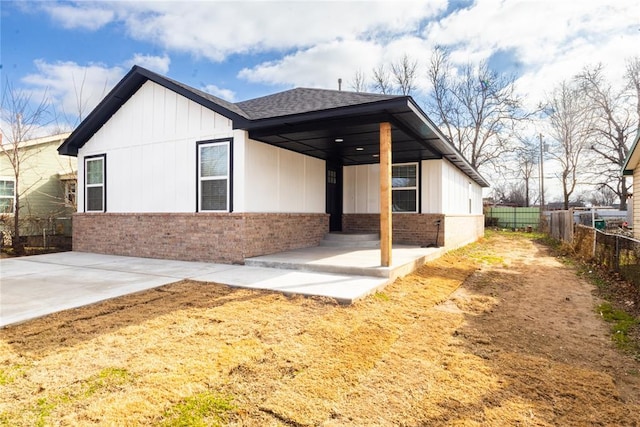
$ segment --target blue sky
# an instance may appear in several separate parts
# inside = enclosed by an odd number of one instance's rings
[[[604,63],[611,81],[621,81],[626,58],[640,53],[640,3],[635,0],[503,0],[452,1],[430,0],[419,2],[396,1],[378,2],[307,1],[285,2],[266,1],[200,2],[119,1],[111,2],[1,1],[1,38],[2,86],[9,80],[13,86],[32,93],[36,100],[45,92],[64,122],[65,116],[72,123],[80,87],[85,115],[135,63],[231,101],[239,101],[298,86],[307,87],[337,88],[337,78],[343,78],[343,89],[348,89],[357,69],[368,75],[377,64],[396,60],[406,53],[420,62],[420,72],[415,99],[425,100],[430,89],[426,78],[426,64],[434,45],[445,45],[452,51],[452,59],[460,64],[485,60],[498,69],[516,75],[519,92],[533,105],[538,104],[557,82],[572,76],[587,64]]]

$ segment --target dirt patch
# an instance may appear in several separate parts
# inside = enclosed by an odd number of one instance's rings
[[[640,425],[640,366],[633,358],[616,350],[610,340],[608,326],[598,317],[593,288],[541,246],[520,236],[493,233],[487,239],[432,262],[373,296],[346,308],[326,299],[288,297],[274,293],[234,289],[215,284],[188,281],[62,313],[0,330],[0,423],[8,425],[159,425],[179,415],[211,423],[252,426],[350,425]]]

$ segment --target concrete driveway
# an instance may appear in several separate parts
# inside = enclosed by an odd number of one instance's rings
[[[56,312],[85,305],[120,296],[157,287],[185,279],[217,283],[240,287],[274,290],[285,293],[333,297],[342,303],[349,303],[384,286],[390,281],[386,278],[299,271],[272,268],[128,257],[77,252],[58,253],[16,258],[0,259],[0,327],[21,322]]]

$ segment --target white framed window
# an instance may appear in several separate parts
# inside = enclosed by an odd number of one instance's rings
[[[85,212],[106,212],[106,155],[99,155],[85,158]]]
[[[230,212],[230,179],[231,157],[231,140],[224,140],[222,141],[210,141],[200,142],[197,144],[198,162],[198,211],[211,212]]]
[[[392,212],[409,212],[414,213],[418,212],[418,163],[406,163],[404,164],[396,164],[392,165]]]
[[[0,214],[13,214],[15,207],[15,179],[11,178],[0,178]]]

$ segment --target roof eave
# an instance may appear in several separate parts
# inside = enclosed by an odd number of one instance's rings
[[[120,108],[146,81],[152,81],[232,120],[234,129],[244,125],[246,118],[175,83],[164,77],[138,66],[134,64],[132,68],[78,126],[58,149],[59,153],[63,155],[77,156],[79,148],[83,146]]]
[[[623,176],[633,176],[633,171],[637,166],[640,159],[640,150],[638,150],[638,146],[640,142],[640,129],[638,129],[638,132],[631,147],[623,165],[621,172]]]
[[[438,150],[442,152],[444,158],[445,158],[459,168],[475,181],[479,186],[486,188],[490,187],[490,185],[486,179],[470,164],[462,154],[449,140],[413,100],[412,98],[409,98],[408,105],[414,112],[434,134],[438,136],[441,142],[439,145]]]
[[[292,125],[305,122],[326,120],[369,113],[378,112],[382,109],[392,112],[392,109],[405,106],[407,97],[399,97],[386,100],[367,103],[344,106],[328,109],[312,111],[301,113],[260,119],[248,120],[244,121],[242,129],[249,130],[253,130],[270,127],[275,127],[290,124]]]

